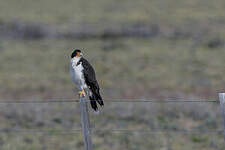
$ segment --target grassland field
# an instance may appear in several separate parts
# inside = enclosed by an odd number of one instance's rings
[[[93,136],[94,149],[99,150],[183,150],[223,150],[225,147],[222,132],[209,132],[210,131],[222,131],[222,121],[218,103],[176,103],[168,104],[136,103],[111,103],[109,99],[153,99],[157,100],[174,99],[190,99],[217,100],[219,92],[224,91],[225,79],[225,58],[225,0],[191,0],[187,1],[173,0],[164,1],[142,0],[137,1],[131,0],[112,0],[108,1],[98,0],[93,1],[81,0],[36,0],[0,0],[0,100],[34,100],[57,99],[77,99],[77,91],[70,81],[69,68],[70,55],[73,48],[81,48],[85,56],[94,66],[101,89],[102,96],[105,100],[105,106],[99,115],[95,115],[91,112],[91,123],[93,127]],[[81,132],[75,132],[80,126],[79,103],[58,103],[54,104],[0,104],[0,150],[79,150],[84,149]],[[113,129],[126,130],[148,130],[148,132],[116,132],[108,131]],[[11,129],[18,130],[34,130],[46,132],[10,132]],[[189,130],[196,131],[190,133],[180,132],[182,130]],[[169,132],[153,132],[158,129]],[[80,38],[79,34],[85,34],[85,38]],[[149,34],[145,35],[146,30]]]

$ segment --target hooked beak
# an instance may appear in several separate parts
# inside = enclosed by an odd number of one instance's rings
[[[80,56],[83,56],[83,53],[80,53]]]

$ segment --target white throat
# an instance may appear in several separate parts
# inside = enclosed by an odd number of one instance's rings
[[[70,60],[75,63],[76,63],[82,58],[80,57],[75,57]]]
[[[78,67],[77,66],[78,61],[82,58],[80,57],[75,57],[71,59],[71,63],[73,67],[74,68]]]

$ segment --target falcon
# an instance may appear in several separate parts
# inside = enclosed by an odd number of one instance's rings
[[[98,109],[97,102],[102,108],[104,105],[102,98],[100,94],[100,90],[99,85],[96,78],[95,72],[91,64],[84,58],[83,59],[83,55],[79,49],[75,49],[72,53],[71,55],[70,68],[70,74],[72,81],[76,86],[79,90],[79,96],[82,97],[88,96],[90,100],[91,107],[93,108],[95,112],[98,112]]]

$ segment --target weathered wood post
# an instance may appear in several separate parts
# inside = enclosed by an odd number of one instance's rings
[[[222,113],[223,121],[224,135],[224,141],[225,139],[225,93],[219,93],[219,98],[221,111]]]
[[[80,102],[81,118],[82,129],[84,144],[85,150],[92,150],[91,132],[90,123],[88,109],[88,102],[85,97],[80,97]]]

